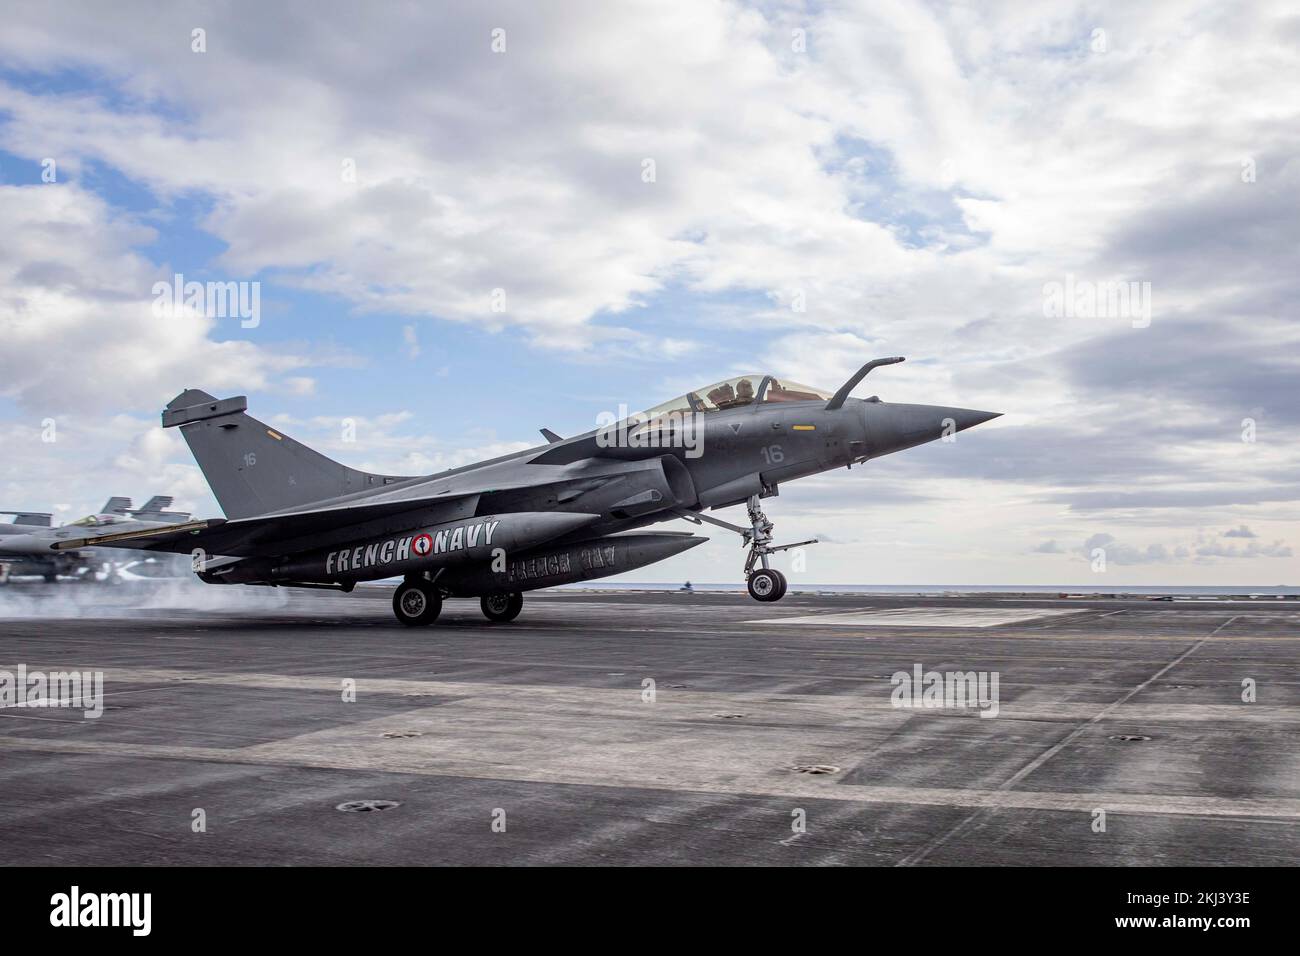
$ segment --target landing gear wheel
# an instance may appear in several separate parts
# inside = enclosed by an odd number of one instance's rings
[[[503,623],[511,621],[517,617],[522,610],[523,602],[523,595],[519,592],[511,592],[504,594],[489,595],[481,598],[481,610],[490,621]]]
[[[394,612],[398,620],[405,626],[425,626],[431,624],[440,614],[442,603],[441,593],[431,584],[423,580],[405,581],[395,590],[393,601]]]
[[[747,586],[750,596],[760,602],[773,602],[779,600],[784,595],[787,586],[785,578],[780,572],[772,569],[760,569],[751,573],[748,579]]]

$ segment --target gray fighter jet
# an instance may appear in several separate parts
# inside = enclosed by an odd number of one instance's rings
[[[192,554],[199,578],[208,583],[353,589],[356,582],[402,576],[392,601],[397,619],[407,625],[428,625],[438,616],[444,598],[479,597],[483,613],[492,621],[510,621],[521,612],[524,591],[618,574],[671,557],[708,540],[689,533],[641,530],[678,517],[735,531],[749,551],[743,569],[750,595],[761,602],[781,599],[787,582],[768,560],[776,552],[815,541],[773,544],[773,525],[759,505],[785,482],[865,461],[951,435],[998,416],[994,412],[849,398],[850,393],[873,368],[904,361],[890,357],[867,363],[833,394],[766,374],[738,376],[567,440],[543,428],[547,445],[429,476],[392,476],[362,472],[333,461],[246,414],[245,397],[220,400],[198,389],[185,390],[162,413],[163,427],[179,427],[227,517],[103,536],[96,545]],[[747,506],[748,526],[734,525],[705,512],[740,504]],[[72,540],[57,546],[77,549],[88,542]]]
[[[142,509],[133,509],[130,497],[109,497],[101,511],[53,529],[50,514],[30,512],[0,512],[16,516],[14,524],[0,524],[0,562],[5,580],[12,575],[39,575],[52,584],[61,576],[79,576],[87,580],[94,580],[92,570],[107,563],[112,571],[120,571],[138,562],[124,562],[120,551],[104,551],[90,548],[88,543],[110,534],[169,526],[189,519],[189,513],[168,511],[173,499],[167,496],[153,496]],[[55,547],[72,539],[83,543],[77,550]]]

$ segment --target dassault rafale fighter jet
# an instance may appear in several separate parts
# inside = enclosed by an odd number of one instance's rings
[[[771,554],[814,541],[773,544],[772,525],[759,506],[785,482],[869,460],[949,435],[997,417],[994,412],[849,398],[850,393],[874,367],[904,361],[890,357],[867,363],[833,394],[767,375],[737,376],[568,440],[542,428],[549,444],[429,476],[404,477],[365,473],[333,461],[248,415],[246,397],[219,399],[193,388],[173,398],[162,415],[163,427],[179,427],[227,517],[98,537],[96,545],[192,554],[198,577],[207,583],[351,589],[360,581],[402,576],[392,603],[399,622],[425,626],[438,617],[444,598],[480,597],[482,612],[492,621],[512,621],[521,611],[524,591],[623,573],[671,557],[708,540],[689,533],[641,530],[650,525],[679,518],[736,531],[749,551],[743,568],[750,595],[758,601],[778,601],[787,590],[784,576],[768,564]],[[733,525],[703,512],[746,504],[749,527]],[[78,548],[87,542],[69,540],[58,547]]]

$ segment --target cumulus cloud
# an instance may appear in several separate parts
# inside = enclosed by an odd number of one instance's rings
[[[1117,539],[1114,535],[1102,532],[1089,536],[1076,551],[1088,561],[1103,557],[1106,563],[1123,566],[1146,564],[1170,564],[1190,562],[1211,563],[1219,559],[1289,558],[1293,556],[1293,549],[1280,539],[1267,544],[1252,541],[1244,547],[1222,540],[1233,535],[1231,531],[1224,533],[1213,532],[1200,535],[1195,541],[1166,543],[1157,541],[1141,546]]]
[[[1104,559],[1106,565],[1113,564],[1120,566],[1171,562],[1184,559],[1190,554],[1185,546],[1169,547],[1162,543],[1154,542],[1142,547],[1119,541],[1110,533],[1098,533],[1088,537],[1078,551],[1090,560]]]
[[[1204,558],[1223,558],[1234,559],[1263,557],[1270,558],[1288,558],[1293,556],[1293,549],[1280,539],[1267,543],[1251,541],[1243,547],[1216,539],[1199,544],[1195,550],[1196,556]],[[1233,534],[1229,532],[1223,536],[1229,538]]]
[[[256,387],[266,385],[274,376],[306,366],[305,358],[270,352],[244,340],[216,341],[213,327],[222,320],[182,307],[162,317],[154,313],[153,283],[163,278],[160,271],[134,249],[152,238],[151,230],[110,207],[101,197],[72,183],[0,187],[0,221],[5,222],[0,278],[0,394],[34,411],[55,416],[68,412],[93,413],[109,404],[116,408],[159,405],[177,391],[177,382],[204,381],[218,388],[239,384]]]
[[[449,445],[445,439],[410,429],[417,417],[408,409],[395,412],[374,416],[352,415],[344,417],[315,416],[306,420],[282,414],[270,416],[270,423],[310,446],[352,467],[383,474],[421,475],[442,471],[505,455],[532,447],[536,442],[504,440],[488,434],[488,440],[471,445]]]
[[[1159,263],[1174,262],[1204,286],[1196,260],[1233,245],[1233,229],[1262,229],[1256,206],[1276,231],[1295,219],[1278,206],[1295,131],[1253,105],[1262,97],[1286,95],[1270,80],[1290,56],[1281,7],[1236,17],[1204,7],[1197,43],[1170,29],[1171,9],[1109,9],[1107,52],[1092,51],[1089,8],[1062,2],[1030,16],[993,7],[981,14],[897,4],[830,4],[816,11],[722,3],[645,7],[485,5],[405,10],[401,22],[344,4],[250,12],[183,4],[126,15],[91,5],[54,30],[33,7],[20,7],[1,49],[33,70],[72,66],[102,71],[124,95],[39,95],[0,86],[7,148],[35,157],[49,150],[108,162],[165,196],[201,189],[215,200],[204,226],[230,245],[223,259],[234,270],[280,270],[308,287],[338,293],[363,308],[527,328],[543,343],[571,347],[608,334],[591,318],[627,312],[674,280],[699,291],[750,289],[771,297],[770,317],[818,329],[870,322],[906,341],[954,332],[974,308],[989,314],[1039,305],[1041,282],[1071,267],[1108,275],[1139,258],[1163,280],[1166,302],[1180,299]],[[1255,190],[1231,192],[1243,142],[1265,159]],[[1189,224],[1222,223],[1211,248],[1188,249]],[[189,29],[207,23],[208,53],[190,52]],[[1088,329],[1040,328],[1034,338],[1082,338]],[[809,51],[792,50],[792,25],[811,36]],[[491,29],[505,24],[507,48],[491,52]]]

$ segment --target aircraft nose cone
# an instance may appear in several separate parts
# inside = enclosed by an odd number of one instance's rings
[[[1003,413],[961,408],[941,408],[943,412],[948,413],[943,417],[952,419],[956,431],[961,431],[973,427],[1001,416]]]
[[[886,454],[940,439],[999,417],[1001,413],[970,409],[934,405],[892,404],[879,403],[865,405],[868,432],[874,455]]]

